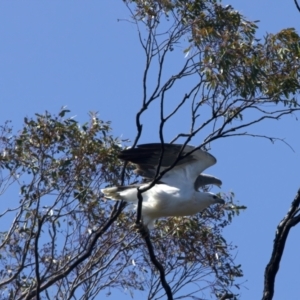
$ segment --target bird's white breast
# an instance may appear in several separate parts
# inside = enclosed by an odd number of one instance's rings
[[[143,214],[147,214],[153,218],[165,217],[170,216],[182,216],[194,213],[195,205],[195,191],[190,189],[188,190],[181,190],[177,188],[162,184],[154,186],[151,190],[150,189],[144,197],[146,201],[143,201]]]

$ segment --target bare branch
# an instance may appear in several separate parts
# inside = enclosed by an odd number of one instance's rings
[[[281,222],[279,224],[275,236],[272,254],[269,262],[267,266],[265,271],[264,282],[263,300],[269,300],[273,299],[274,292],[274,288],[276,275],[279,269],[279,265],[283,254],[285,245],[290,229],[294,226],[300,223],[300,216],[295,214],[299,212],[300,199],[300,189],[299,189],[295,198],[292,203],[290,208],[288,212]]]
[[[294,0],[294,2],[298,11],[300,12],[300,7],[297,1],[298,0]]]

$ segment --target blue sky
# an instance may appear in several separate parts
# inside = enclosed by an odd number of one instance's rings
[[[13,121],[14,129],[20,129],[24,117],[47,111],[55,113],[66,104],[79,121],[87,121],[89,111],[98,111],[100,118],[112,121],[113,135],[133,140],[136,134],[135,115],[141,105],[141,80],[144,64],[144,56],[139,44],[135,26],[123,20],[129,16],[122,0],[109,1],[0,1],[0,26],[0,99],[1,103],[0,118],[1,123],[8,119]],[[249,208],[224,232],[226,239],[237,245],[236,261],[243,265],[245,283],[240,292],[243,300],[259,299],[262,295],[264,269],[270,257],[276,226],[286,213],[300,185],[300,154],[299,123],[294,116],[289,116],[279,121],[263,123],[252,128],[254,133],[267,134],[285,139],[293,147],[295,153],[282,143],[272,144],[266,140],[250,138],[237,138],[223,139],[212,144],[211,153],[217,157],[218,163],[208,171],[223,180],[222,192],[234,191],[237,200]],[[251,20],[260,20],[258,35],[263,36],[266,32],[275,33],[283,28],[299,26],[300,15],[296,10],[293,1],[269,1],[265,0],[235,1],[223,1],[223,4],[230,4]],[[277,279],[274,299],[299,299],[299,242],[300,226],[291,230]],[[153,128],[158,113],[153,107],[143,118],[145,129],[140,141],[145,142],[157,141],[157,130]],[[166,136],[170,139],[182,128],[167,128]],[[111,295],[110,299],[117,299],[119,292]],[[178,124],[184,126],[184,118]],[[131,299],[129,295],[123,299]]]

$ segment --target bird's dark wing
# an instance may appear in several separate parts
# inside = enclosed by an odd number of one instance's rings
[[[196,148],[187,144],[178,159],[178,155],[179,155],[183,145],[179,144],[163,144],[164,152],[161,162],[160,171],[161,171],[169,167],[177,160],[176,166],[166,174],[164,176],[162,181],[167,178],[172,179],[174,175],[179,180],[185,180],[188,178],[182,178],[184,175],[189,177],[194,183],[199,174],[208,167],[216,163],[216,159],[209,153],[200,149],[193,152],[189,155],[186,155]],[[137,165],[136,173],[146,178],[154,178],[158,166],[162,151],[162,145],[159,143],[152,143],[150,144],[145,144],[139,145],[135,148],[131,148],[121,151],[119,155],[119,158],[133,163]]]
[[[219,179],[213,176],[205,174],[201,174],[196,178],[195,185],[195,190],[197,190],[201,187],[208,185],[215,185],[219,187],[221,187],[222,183],[223,182]]]

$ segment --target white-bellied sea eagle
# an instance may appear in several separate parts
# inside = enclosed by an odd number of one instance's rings
[[[177,161],[176,165],[170,170],[166,172],[154,186],[148,190],[142,193],[142,213],[143,223],[152,229],[155,220],[162,217],[179,216],[184,216],[196,214],[212,204],[224,204],[224,200],[210,192],[202,192],[198,189],[203,186],[213,184],[219,186],[222,184],[221,180],[213,176],[205,174],[201,174],[204,170],[216,163],[215,157],[205,151],[199,149],[191,152],[196,148],[187,144],[179,156],[179,154],[183,146],[179,144],[163,144],[163,155],[161,159],[162,149],[162,144],[156,143],[138,145],[136,148],[130,148],[120,152],[119,157],[121,159],[135,164],[137,168],[135,172],[145,178],[146,182],[139,184],[125,186],[109,187],[101,190],[107,199],[122,200],[132,203],[136,206],[138,202],[137,193],[137,188],[142,188],[148,186],[155,177],[160,158],[161,158],[160,173]]]

